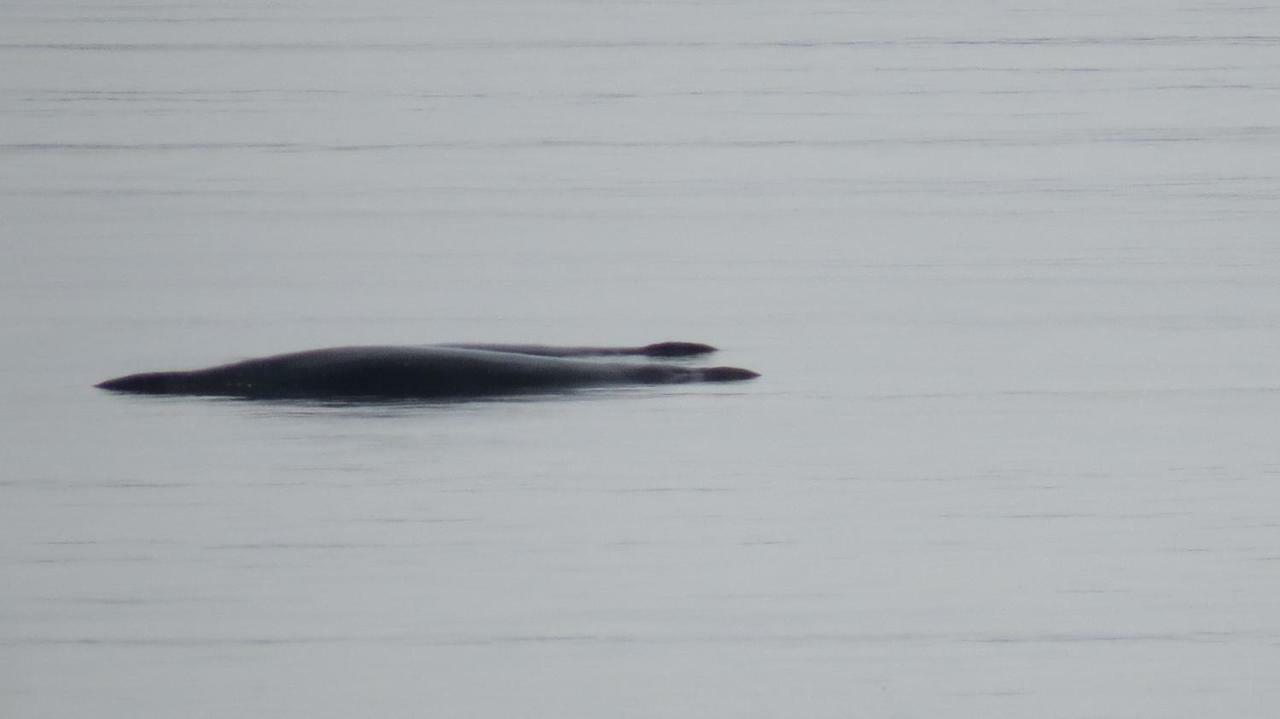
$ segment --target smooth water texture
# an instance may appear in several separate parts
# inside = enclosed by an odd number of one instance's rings
[[[0,713],[7,717],[1272,717],[1280,701],[1280,450],[1274,430],[1280,407],[1280,8],[1252,2],[520,2],[24,2],[0,6],[0,443]],[[724,348],[712,361],[761,371],[753,383],[603,390],[534,399],[363,405],[116,396],[90,387],[109,377],[324,346],[445,341],[635,344],[695,340]]]

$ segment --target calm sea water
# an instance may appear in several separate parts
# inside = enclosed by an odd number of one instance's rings
[[[7,717],[1134,717],[1275,716],[1280,668],[1280,242],[1280,8],[1249,2],[635,2],[27,2],[0,6],[0,447],[0,713]],[[275,352],[341,344],[461,341],[634,344],[672,338],[721,345],[717,361],[763,372],[753,384],[593,392],[537,401],[351,406],[109,396],[90,385],[124,372],[201,366]]]

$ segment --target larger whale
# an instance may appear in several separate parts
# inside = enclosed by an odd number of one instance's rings
[[[710,346],[693,343],[666,342],[642,347],[616,348],[502,345],[360,346],[319,349],[254,359],[197,370],[140,373],[112,379],[95,386],[107,390],[145,394],[221,396],[260,399],[357,399],[361,398],[404,399],[457,398],[570,390],[578,387],[736,381],[757,378],[758,373],[735,367],[697,367],[666,363],[601,361],[579,357],[626,355],[657,357],[689,356],[714,351]]]

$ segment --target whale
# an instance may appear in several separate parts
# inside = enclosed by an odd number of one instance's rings
[[[661,343],[637,348],[556,347],[537,345],[350,346],[309,350],[252,359],[197,370],[148,372],[114,378],[100,383],[95,387],[116,392],[155,395],[219,396],[252,399],[440,399],[540,393],[590,387],[740,381],[759,377],[758,373],[737,367],[698,367],[672,363],[598,360],[590,357],[637,354],[647,356],[691,356],[715,350],[696,343]]]
[[[631,356],[662,357],[667,358],[696,356],[717,351],[715,347],[706,344],[690,342],[667,341],[636,347],[582,346],[563,346],[516,344],[454,343],[433,346],[481,350],[554,357]]]

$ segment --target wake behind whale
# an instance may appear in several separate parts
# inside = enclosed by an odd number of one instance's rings
[[[709,353],[715,348],[697,343],[666,342],[642,347],[558,347],[538,345],[359,346],[319,349],[254,359],[197,370],[140,373],[112,379],[95,385],[101,389],[142,394],[220,396],[256,399],[412,399],[459,398],[571,390],[579,387],[737,381],[755,378],[758,373],[735,367],[697,367],[665,363],[599,361],[582,357],[633,355],[652,357],[680,357]]]

